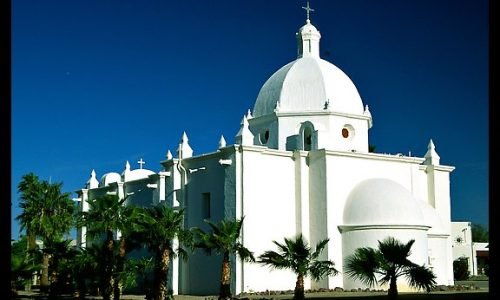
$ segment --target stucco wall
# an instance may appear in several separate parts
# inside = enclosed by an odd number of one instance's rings
[[[221,153],[215,153],[209,155],[184,159],[182,162],[187,174],[187,183],[184,187],[185,199],[183,202],[185,210],[185,227],[188,228],[198,227],[204,230],[209,230],[209,226],[204,222],[205,217],[212,222],[217,223],[225,217],[224,213],[225,209],[225,184],[226,170],[224,165],[219,164],[219,159],[226,157]],[[219,284],[222,260],[222,256],[213,252],[212,255],[207,255],[204,251],[197,249],[194,253],[190,255],[188,261],[182,265],[181,269],[183,282],[182,292],[197,295],[212,295],[218,293]],[[203,194],[209,195],[210,200],[209,213],[207,210],[207,205],[202,202],[207,200]]]
[[[253,150],[249,149],[240,154],[242,158],[243,198],[242,209],[245,217],[244,230],[244,244],[257,256],[268,250],[277,250],[272,241],[282,242],[284,237],[293,237],[296,233],[295,171],[295,164],[290,153],[286,153],[259,149]],[[295,277],[291,272],[272,270],[258,264],[245,263],[243,272],[242,289],[249,291],[282,290],[293,289],[295,282]]]
[[[413,238],[416,242],[413,244],[409,260],[420,265],[427,263],[427,251],[428,247],[426,231],[421,229],[401,228],[392,228],[368,229],[344,232],[342,236],[342,251],[345,253],[354,253],[355,249],[362,247],[371,247],[377,249],[378,247],[378,242],[389,236],[391,236],[397,239],[403,243],[406,243]],[[359,281],[344,275],[343,284],[345,289],[367,288],[368,286]],[[409,290],[406,280],[402,278],[398,280],[398,289],[401,291]],[[370,287],[377,289],[382,288],[387,289],[387,286],[379,287]]]
[[[452,267],[449,263],[451,259],[449,256],[448,249],[449,237],[435,237],[429,236],[428,241],[429,250],[428,252],[429,260],[427,264],[428,265],[430,264],[431,269],[432,269],[436,276],[436,283],[439,285],[453,285],[453,277],[450,278],[449,274],[450,272],[450,266],[453,273]]]

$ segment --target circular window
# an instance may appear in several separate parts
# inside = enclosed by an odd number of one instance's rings
[[[349,124],[345,124],[342,129],[341,132],[341,134],[343,138],[348,140],[352,140],[355,134],[355,131],[353,126]]]
[[[348,138],[349,136],[349,130],[347,128],[343,128],[342,131],[342,135],[344,138]]]
[[[268,142],[269,138],[269,130],[265,129],[259,134],[259,137],[261,144],[266,144]]]

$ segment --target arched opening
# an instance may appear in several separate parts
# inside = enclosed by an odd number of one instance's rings
[[[316,150],[317,148],[317,140],[315,127],[310,121],[306,121],[306,122],[301,123],[301,126],[299,130],[299,137],[298,141],[299,143],[298,147],[300,150],[309,151]]]
[[[312,131],[311,127],[307,126],[308,127],[304,128],[303,135],[303,140],[304,150],[306,151],[310,151],[312,146]]]

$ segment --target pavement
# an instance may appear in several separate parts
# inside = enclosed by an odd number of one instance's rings
[[[386,291],[382,292],[328,292],[306,293],[306,298],[324,298],[347,297],[373,296],[382,295],[386,295]],[[489,292],[489,281],[455,281],[455,287],[460,286],[464,288],[463,292]],[[289,299],[294,296],[290,294],[270,295],[246,295],[237,297],[243,299],[263,299],[267,298],[278,299]],[[175,295],[173,300],[217,300],[219,296],[215,295],[197,296],[187,295]],[[18,295],[13,299],[47,299],[47,297],[41,295],[36,291],[29,292],[25,291],[18,291]],[[122,295],[120,300],[144,300],[146,296],[142,295]],[[433,294],[444,294],[461,292],[456,290],[450,290],[448,291],[437,291],[431,293]],[[87,296],[86,299],[102,299],[102,296]],[[74,299],[70,296],[62,296],[57,299]]]

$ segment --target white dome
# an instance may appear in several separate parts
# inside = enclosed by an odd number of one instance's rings
[[[344,225],[427,225],[418,203],[419,200],[415,199],[407,189],[392,180],[380,178],[373,178],[361,182],[352,190],[347,199],[343,216]]]
[[[111,173],[106,173],[106,174],[102,176],[101,180],[99,185],[102,187],[105,186],[107,186],[112,183],[117,182],[121,182],[121,175],[117,173],[113,172],[109,172]]]
[[[449,234],[449,233],[444,226],[442,221],[439,215],[435,209],[430,205],[427,203],[423,201],[417,201],[421,210],[423,214],[426,225],[431,226],[431,227],[428,232],[428,234],[437,234],[435,235]]]
[[[148,178],[151,175],[155,174],[154,172],[146,169],[134,169],[136,170],[132,170],[128,173],[126,175],[125,181],[130,181]]]
[[[334,65],[318,57],[310,56],[298,58],[298,59],[286,65],[273,74],[265,83],[259,93],[253,111],[253,116],[256,117],[272,114],[279,100],[279,110],[283,112],[295,112],[320,111],[324,109],[325,102],[329,100],[329,110],[337,112],[359,115],[363,114],[363,104],[359,94],[355,86],[351,80],[344,72]]]

